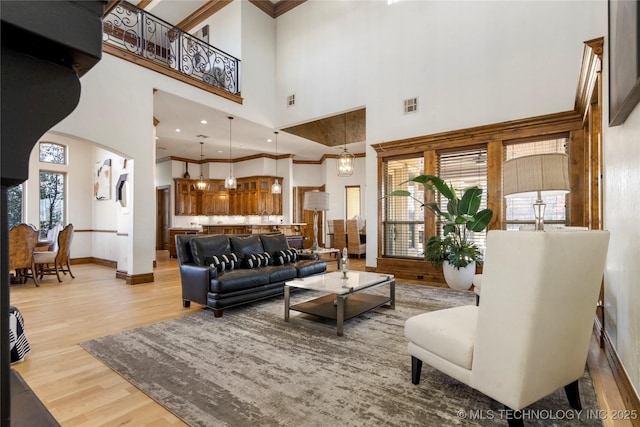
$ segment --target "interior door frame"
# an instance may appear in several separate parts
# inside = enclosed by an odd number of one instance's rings
[[[171,207],[171,186],[167,185],[165,186],[160,186],[156,187],[156,246],[155,244],[156,250],[169,250],[170,211]],[[166,224],[166,229],[164,229],[164,224]]]
[[[325,184],[321,186],[304,186],[294,187],[294,214],[295,222],[306,223],[306,225],[301,227],[304,238],[303,245],[306,248],[310,247],[313,242],[313,212],[304,210],[304,194],[309,191],[325,191]],[[324,225],[325,221],[325,212],[319,212],[318,219],[318,243],[321,247],[325,247],[325,237],[326,233]]]

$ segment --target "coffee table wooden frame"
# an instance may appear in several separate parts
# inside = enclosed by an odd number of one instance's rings
[[[385,305],[395,310],[395,280],[394,275],[354,271],[348,271],[348,279],[343,279],[343,272],[334,272],[295,280],[285,283],[284,290],[284,319],[287,323],[290,319],[290,310],[314,315],[322,318],[336,320],[337,336],[343,336],[344,321],[374,309]],[[330,294],[293,305],[290,304],[290,288],[299,288],[327,292]],[[389,285],[389,296],[367,294],[362,291],[385,285]]]

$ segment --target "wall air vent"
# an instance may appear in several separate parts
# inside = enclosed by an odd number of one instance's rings
[[[412,113],[417,111],[418,109],[418,101],[417,97],[416,97],[404,100],[404,113]]]
[[[295,105],[295,94],[290,94],[292,95],[287,96],[287,107],[290,107]]]

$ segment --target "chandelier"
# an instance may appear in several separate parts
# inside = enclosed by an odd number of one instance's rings
[[[346,117],[346,113],[344,116],[344,149],[342,153],[338,156],[337,161],[337,173],[339,177],[347,177],[352,175],[354,171],[355,156],[347,151],[346,144],[347,140]]]
[[[274,182],[271,187],[271,193],[274,194],[281,194],[282,190],[282,186],[278,183],[277,174],[278,176],[278,163],[277,165],[278,157],[278,130],[273,133],[275,134],[276,156],[276,163],[275,161],[276,167],[276,174],[275,172],[276,177]]]
[[[196,185],[199,190],[203,190],[206,188],[207,184],[204,180],[203,173],[202,175],[203,159],[203,146],[204,142],[200,142],[200,152],[201,150],[200,157],[200,176],[198,181]]]
[[[224,185],[226,189],[236,189],[237,183],[236,179],[233,175],[232,170],[232,160],[231,143],[232,139],[231,128],[231,124],[233,119],[232,115],[228,117],[229,121],[229,174],[225,180],[225,184]]]

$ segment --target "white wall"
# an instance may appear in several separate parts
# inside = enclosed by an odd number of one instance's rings
[[[100,259],[118,262],[118,268],[124,265],[120,257],[118,234],[127,232],[122,226],[122,209],[115,201],[115,187],[118,178],[123,171],[123,158],[115,153],[103,149],[88,141],[50,132],[41,137],[39,142],[49,142],[65,145],[68,155],[68,164],[60,165],[39,162],[39,144],[35,145],[30,156],[28,180],[24,183],[25,193],[25,214],[24,221],[36,225],[39,229],[39,170],[66,173],[65,208],[65,225],[70,223],[74,225],[74,238],[69,254],[73,258],[95,257]],[[96,200],[93,194],[93,187],[96,161],[102,162],[107,159],[112,159],[111,200]]]
[[[573,109],[583,42],[606,34],[606,2],[576,1],[541,2],[537,1],[480,1],[476,2],[422,1],[403,1],[390,5],[383,1],[316,1],[306,2],[278,18],[277,37],[276,117],[277,123],[294,124],[363,106],[367,109],[366,133],[368,145],[405,138],[564,111]],[[378,220],[377,163],[375,150],[367,147],[366,181],[369,185],[364,190],[368,224]],[[377,253],[377,227],[367,227],[367,266],[375,266]],[[404,98],[419,97],[419,111],[413,114],[404,114],[402,110]],[[296,107],[286,108],[284,98],[295,93]]]
[[[638,260],[640,253],[640,230],[637,223],[637,214],[640,210],[640,105],[636,107],[623,125],[609,128],[606,124],[608,120],[608,85],[604,83],[603,140],[604,163],[603,170],[604,198],[604,228],[611,232],[611,236],[605,274],[605,323],[606,329],[614,344],[617,352],[635,388],[636,392],[640,394],[640,285],[640,264]],[[603,75],[603,82],[608,82],[608,69],[607,52],[605,48],[605,69]]]

